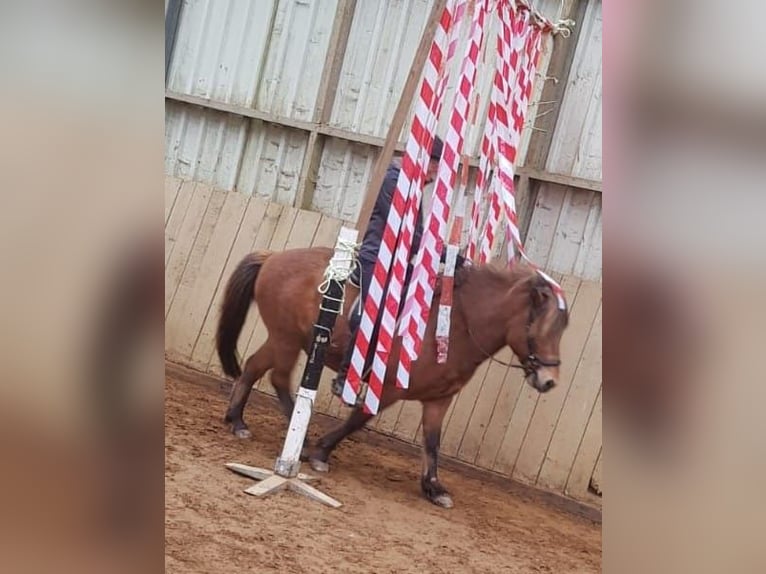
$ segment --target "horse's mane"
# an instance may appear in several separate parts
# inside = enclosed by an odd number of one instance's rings
[[[460,268],[456,273],[456,285],[471,281],[479,281],[483,283],[490,282],[497,282],[505,284],[516,285],[528,281],[534,280],[537,275],[536,271],[525,263],[521,262],[510,268],[491,263],[490,264],[472,265]]]
[[[460,268],[455,275],[455,288],[474,282],[480,282],[484,284],[491,283],[506,285],[511,289],[521,288],[525,286],[532,287],[536,285],[548,285],[547,281],[535,269],[522,261],[510,268],[494,264],[473,265]],[[568,308],[556,314],[554,328],[562,330],[567,327],[569,317]]]

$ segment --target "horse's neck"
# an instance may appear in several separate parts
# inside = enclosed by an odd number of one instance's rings
[[[467,328],[478,358],[484,359],[500,350],[506,343],[506,331],[508,319],[503,312],[504,308],[503,303],[511,286],[510,282],[506,283],[493,276],[482,277],[484,271],[478,268],[470,270],[471,275],[460,288],[460,303]]]

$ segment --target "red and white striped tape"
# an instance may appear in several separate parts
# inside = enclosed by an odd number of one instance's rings
[[[474,199],[469,227],[469,239],[466,254],[469,259],[474,260],[477,256],[480,225],[480,218],[483,207],[484,194],[487,190],[488,176],[491,166],[495,159],[497,134],[496,133],[496,110],[502,99],[502,75],[509,72],[503,69],[502,44],[499,30],[496,45],[496,69],[490,93],[490,98],[480,152],[479,165],[474,193]],[[500,2],[496,6],[496,12],[500,21]]]
[[[443,61],[436,85],[435,94],[428,108],[423,121],[427,133],[423,147],[417,148],[408,146],[407,152],[417,153],[417,173],[415,177],[410,178],[403,168],[400,172],[397,187],[404,186],[410,190],[406,213],[394,257],[384,304],[379,310],[382,315],[365,402],[365,411],[375,415],[378,409],[394,334],[413,237],[415,224],[421,204],[424,179],[430,160],[430,151],[437,120],[442,107],[448,76],[447,69],[456,49],[459,37],[460,23],[465,13],[467,0],[459,0],[454,11],[446,57]],[[397,384],[401,385],[402,381],[397,380]],[[418,110],[424,109],[419,105]]]
[[[364,307],[361,321],[342,397],[347,404],[354,404],[359,393],[366,359],[370,350],[374,326],[379,312],[390,270],[394,252],[404,219],[412,218],[418,202],[411,199],[412,191],[422,185],[423,161],[428,162],[428,151],[432,145],[435,123],[433,119],[439,79],[444,70],[445,57],[448,53],[447,41],[453,26],[457,4],[466,0],[449,0],[441,16],[424,69],[423,79],[398,182],[392,201]],[[377,413],[381,388],[376,388],[366,394],[365,410],[373,414]]]
[[[507,140],[518,141],[513,135],[509,135],[508,102],[511,97],[516,98],[516,94],[523,94],[525,90],[524,75],[521,71],[522,67],[522,55],[527,36],[531,31],[528,12],[524,12],[513,19],[507,5],[503,3],[498,6],[498,15],[501,21],[497,42],[499,55],[496,70],[495,79],[498,84],[498,93],[502,98],[502,103],[496,108],[494,132],[497,136],[497,148],[495,156],[499,167],[500,155],[507,157],[510,153],[515,157],[516,151],[507,148],[512,144]],[[502,210],[507,207],[503,191],[498,184],[499,169],[495,169],[489,208],[479,255],[479,263],[485,263],[489,261]],[[510,71],[512,71],[514,82],[513,90],[509,81]],[[505,154],[500,153],[500,147],[504,148]],[[518,126],[514,123],[514,131]]]
[[[456,264],[460,246],[465,210],[465,183],[467,179],[467,164],[468,158],[464,156],[463,174],[455,211],[455,215],[448,245],[442,282],[436,329],[436,341],[437,363],[442,364],[446,362],[448,355],[454,285],[454,279]]]
[[[408,291],[407,303],[413,303],[411,314],[404,317],[403,326],[404,331],[402,349],[403,356],[397,378],[401,380],[409,376],[409,367],[420,353],[432,300],[438,267],[443,249],[450,209],[450,199],[453,194],[457,177],[457,171],[468,125],[470,102],[476,77],[477,62],[484,36],[484,24],[487,11],[486,2],[477,2],[473,15],[470,36],[463,60],[448,129],[444,143],[444,151],[441,159],[429,218],[424,230],[422,243],[418,252],[413,275]]]

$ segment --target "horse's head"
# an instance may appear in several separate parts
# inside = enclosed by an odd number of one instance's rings
[[[559,375],[560,355],[559,351],[561,337],[568,323],[568,312],[560,309],[552,285],[536,272],[533,276],[513,291],[511,299],[512,313],[506,335],[506,342],[520,359],[526,375],[526,382],[540,392],[545,393],[554,387],[558,381]]]

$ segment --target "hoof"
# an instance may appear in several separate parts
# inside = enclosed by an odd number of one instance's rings
[[[453,508],[454,504],[449,494],[444,493],[436,496],[430,499],[432,503],[442,508],[448,509]]]
[[[315,459],[310,459],[310,465],[313,470],[317,472],[324,473],[329,472],[329,464],[323,461]]]
[[[252,438],[252,433],[246,428],[242,429],[235,430],[233,434],[238,438],[241,439],[248,439]]]

